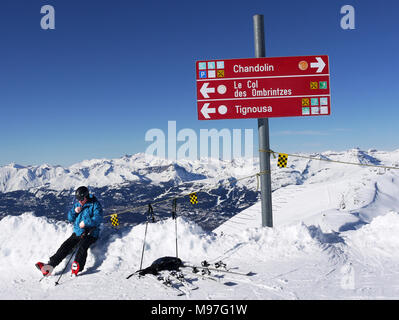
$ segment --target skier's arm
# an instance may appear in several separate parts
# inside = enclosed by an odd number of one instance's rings
[[[75,209],[76,206],[74,205],[68,213],[68,219],[70,222],[74,222],[76,218],[76,214]]]

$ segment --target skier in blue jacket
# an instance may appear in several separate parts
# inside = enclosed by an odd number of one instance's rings
[[[101,205],[94,195],[91,195],[87,187],[83,186],[76,189],[75,196],[78,201],[71,209],[68,213],[68,220],[74,224],[73,233],[60,247],[54,255],[50,257],[48,264],[39,262],[35,265],[45,276],[49,275],[56,266],[79,244],[75,257],[75,260],[72,264],[72,275],[76,275],[83,270],[86,261],[88,248],[99,238],[100,226],[102,222],[102,207]]]

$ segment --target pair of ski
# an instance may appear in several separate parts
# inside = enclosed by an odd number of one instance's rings
[[[250,277],[256,275],[256,273],[250,272],[245,273],[236,271],[229,269],[224,268],[222,269],[209,266],[205,266],[202,264],[201,266],[191,265],[186,265],[182,267],[185,270],[187,270],[193,274],[206,280],[212,280],[222,285],[229,286],[233,286],[237,285],[237,281],[241,283],[240,277]],[[229,281],[221,281],[223,280],[227,280]]]
[[[157,275],[150,274],[140,275],[136,272],[128,276],[127,279],[134,275],[138,275],[140,277],[146,277],[156,281],[157,284],[160,284],[163,288],[175,291],[178,296],[186,295],[189,292],[186,290],[197,290],[199,287],[192,284],[191,281],[187,280],[183,272],[172,270],[165,276],[165,271]],[[180,268],[192,274],[200,277],[206,280],[211,280],[223,285],[229,286],[236,285],[236,283],[230,282],[221,282],[221,277],[216,277],[213,272],[219,272],[239,276],[252,276],[256,274],[252,272],[244,273],[230,270],[226,268],[226,264],[221,261],[212,264],[202,260],[201,266],[183,264]]]
[[[127,279],[136,274],[140,278],[145,278],[149,279],[159,285],[163,288],[168,290],[172,290],[178,295],[176,296],[181,296],[189,294],[189,291],[198,289],[199,288],[190,282],[192,281],[187,280],[184,274],[180,271],[171,270],[173,271],[162,271],[157,275],[149,274],[141,275],[138,273],[134,273],[128,276]]]
[[[211,275],[211,271],[216,272],[220,272],[234,275],[243,276],[252,276],[256,274],[252,272],[242,273],[244,272],[233,271],[232,268],[227,268],[225,263],[222,261],[217,262],[213,263],[210,263],[205,260],[201,262],[201,266],[184,264],[182,268],[191,268],[194,272],[195,273],[200,273],[204,275],[206,274]]]

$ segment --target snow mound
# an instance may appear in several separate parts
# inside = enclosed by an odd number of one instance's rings
[[[73,232],[72,225],[66,222],[53,221],[44,217],[37,217],[30,213],[26,213],[19,216],[7,216],[0,220],[0,270],[15,274],[15,271],[23,272],[36,273],[33,267],[36,262],[40,260],[45,262]],[[197,225],[178,217],[176,221],[169,219],[149,224],[147,230],[143,267],[149,265],[160,256],[176,256],[176,225],[178,233],[178,253],[186,260],[196,260],[197,256],[206,257],[209,253],[209,249],[214,240],[214,236],[207,234]],[[133,271],[139,268],[146,226],[143,224],[119,230],[104,228],[100,238],[91,248],[88,252],[87,269],[96,269],[108,272],[115,272],[121,269]],[[55,270],[61,269],[66,265],[60,265]]]
[[[49,253],[53,254],[57,248],[72,232],[72,226],[64,222],[50,220],[44,217],[37,217],[30,213],[26,213],[19,216],[7,216],[0,220],[0,268],[1,272],[13,274],[17,271],[24,272],[29,269],[32,270],[32,266],[41,259],[47,258]]]
[[[139,269],[143,247],[144,237],[146,240],[144,250],[143,267],[147,267],[155,260],[163,256],[176,256],[176,239],[175,222],[177,225],[177,236],[178,256],[187,261],[197,261],[198,257],[207,257],[211,252],[212,243],[215,240],[213,236],[204,232],[203,229],[194,223],[179,217],[176,221],[170,218],[159,222],[148,224],[147,229],[145,224],[141,224],[116,234],[111,235],[105,255],[105,259],[101,267],[102,270],[109,272],[120,270],[127,270],[134,271]]]
[[[312,252],[321,251],[324,244],[321,236],[322,232],[319,228],[312,226],[307,226],[302,223],[292,225],[269,228],[249,228],[239,234],[235,235],[226,234],[217,239],[214,245],[224,249],[225,258],[231,256],[235,259],[240,256],[243,258],[246,256],[257,260],[268,261],[271,259],[291,259],[296,256],[311,254]],[[234,248],[232,251],[230,248]]]
[[[391,211],[389,213],[375,217],[370,223],[365,225],[351,234],[348,240],[352,246],[356,247],[364,256],[387,258],[399,257],[399,250],[398,252],[399,244],[399,213]]]
[[[149,266],[153,261],[163,256],[176,256],[176,226],[177,228],[178,256],[185,261],[196,264],[204,260],[215,260],[222,257],[228,260],[234,252],[234,259],[240,256],[254,258],[262,254],[266,259],[275,258],[284,258],[289,259],[298,254],[309,254],[313,252],[322,250],[321,231],[313,226],[309,227],[301,223],[277,228],[251,228],[240,234],[235,236],[230,235],[218,236],[206,232],[196,224],[179,217],[176,221],[171,218],[147,225],[143,224],[119,230],[111,229],[103,230],[100,240],[88,251],[87,268],[107,272],[126,272],[139,270],[144,238],[146,238],[143,263],[143,267]],[[2,271],[10,270],[23,272],[36,273],[33,267],[34,263],[40,260],[45,262],[72,233],[72,226],[65,222],[52,221],[44,217],[37,217],[30,213],[26,213],[20,216],[7,216],[0,221],[0,267]],[[55,268],[62,270],[65,263]]]

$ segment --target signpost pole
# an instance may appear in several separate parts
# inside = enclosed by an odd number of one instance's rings
[[[268,118],[258,118],[258,130],[259,148],[260,170],[261,199],[262,219],[262,227],[273,227],[272,210],[271,176],[270,165],[270,151],[269,132],[269,127]],[[265,57],[265,48],[264,25],[264,19],[263,15],[253,15],[254,29],[255,58]]]

